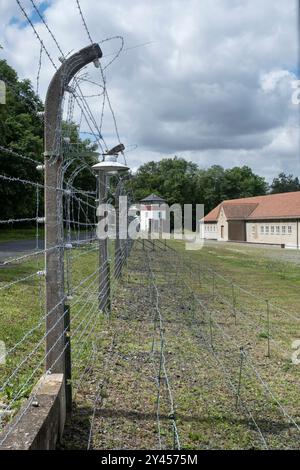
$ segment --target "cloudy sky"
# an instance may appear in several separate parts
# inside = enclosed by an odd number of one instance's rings
[[[133,169],[147,161],[175,155],[190,159],[203,168],[217,163],[227,167],[246,164],[270,180],[281,171],[300,174],[299,135],[298,131],[299,107],[292,103],[292,84],[297,78],[297,0],[130,0],[81,0],[81,4],[93,41],[98,42],[113,36],[124,36],[125,50],[106,71],[109,95],[116,115],[121,139],[130,150],[136,144],[137,148],[128,153],[128,162]],[[0,53],[18,72],[20,76],[36,82],[40,45],[14,0],[0,0],[0,42],[4,48]],[[36,1],[64,53],[75,51],[90,44],[74,0],[50,0],[46,2]],[[59,64],[58,58],[60,54],[54,42],[34,11],[30,0],[21,0],[55,63]],[[40,92],[43,99],[54,69],[44,53],[40,78]],[[104,67],[120,47],[120,39],[101,43]],[[117,144],[108,107],[105,111],[103,133],[109,145]],[[87,98],[97,121],[101,115],[101,97]],[[85,84],[85,95],[99,94],[99,87]],[[99,81],[99,71],[92,66],[87,69],[92,80]],[[88,130],[83,122],[82,130]]]

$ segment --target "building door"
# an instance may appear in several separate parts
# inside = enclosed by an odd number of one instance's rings
[[[228,240],[231,241],[246,241],[246,231],[245,222],[236,220],[237,221],[229,221],[228,224]]]
[[[224,236],[224,225],[222,225],[221,228],[221,237],[223,240]]]

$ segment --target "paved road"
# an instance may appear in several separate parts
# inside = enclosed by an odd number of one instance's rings
[[[0,265],[7,260],[15,258],[31,252],[35,252],[44,249],[44,241],[39,239],[39,244],[37,248],[37,243],[35,239],[31,239],[29,240],[22,240],[16,241],[0,242]],[[79,238],[81,241],[86,239],[86,234],[82,233]],[[75,235],[73,235],[72,240],[78,240],[78,237]]]
[[[4,262],[5,260],[19,256],[26,253],[36,251],[36,240],[22,240],[18,241],[0,242],[0,264]],[[44,242],[39,241],[39,249],[43,249]]]

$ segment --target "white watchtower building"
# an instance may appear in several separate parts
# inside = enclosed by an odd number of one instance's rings
[[[150,232],[159,234],[164,231],[164,223],[166,219],[166,209],[162,206],[167,203],[164,199],[154,194],[152,194],[140,201],[140,214],[141,232],[151,233]]]

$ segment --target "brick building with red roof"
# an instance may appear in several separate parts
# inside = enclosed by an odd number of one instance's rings
[[[204,217],[204,238],[222,241],[233,241],[281,245],[293,248],[300,248],[300,191],[293,192],[252,197],[240,199],[228,200],[224,201]]]

